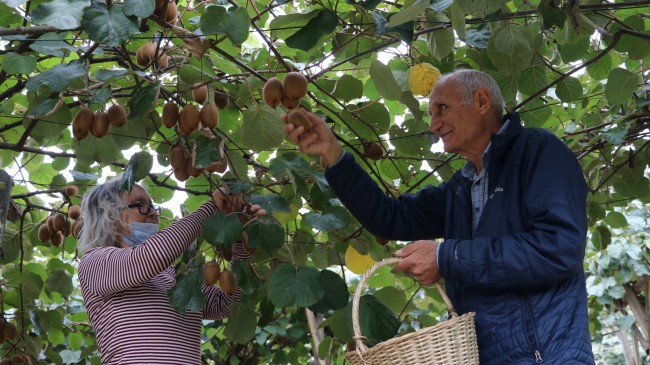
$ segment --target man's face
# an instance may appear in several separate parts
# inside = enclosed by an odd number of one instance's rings
[[[468,105],[461,105],[462,99],[456,87],[457,82],[453,77],[449,77],[438,82],[432,91],[429,104],[430,124],[430,131],[437,134],[443,142],[445,152],[458,153],[467,157],[468,152],[476,153],[475,150],[479,149],[484,142],[486,132],[484,123],[481,123],[481,116],[478,109],[478,101],[475,96]]]

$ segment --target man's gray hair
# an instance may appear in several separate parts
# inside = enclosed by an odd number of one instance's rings
[[[499,117],[502,115],[505,105],[501,91],[497,83],[491,76],[484,72],[471,69],[462,69],[443,75],[439,81],[446,79],[451,77],[457,81],[458,90],[462,98],[461,104],[466,105],[470,104],[474,94],[479,87],[485,87],[489,92],[492,98],[492,108],[498,113]]]
[[[78,238],[77,248],[81,255],[83,255],[92,248],[100,247],[117,246],[120,235],[116,230],[121,226],[127,227],[129,223],[125,221],[121,212],[128,208],[122,197],[123,191],[121,188],[121,177],[118,177],[97,186],[91,190],[85,193],[81,203],[81,231]]]

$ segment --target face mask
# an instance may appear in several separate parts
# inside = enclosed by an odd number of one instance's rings
[[[159,231],[159,224],[155,223],[149,223],[131,222],[131,233],[127,235],[122,236],[122,238],[127,245],[131,247],[137,246],[141,244]]]

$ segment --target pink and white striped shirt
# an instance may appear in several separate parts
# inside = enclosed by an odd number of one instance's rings
[[[96,335],[97,344],[103,364],[157,364],[200,364],[201,327],[203,319],[221,319],[227,316],[229,303],[239,301],[241,292],[239,288],[229,297],[216,286],[202,288],[205,298],[205,306],[202,312],[186,311],[185,315],[177,313],[169,304],[167,292],[175,283],[175,270],[170,266],[201,233],[201,221],[216,212],[213,202],[207,202],[194,212],[159,232],[141,245],[132,248],[104,247],[91,249],[81,259],[78,269],[79,282],[90,320]],[[238,243],[233,248],[233,258],[250,260],[251,256]]]

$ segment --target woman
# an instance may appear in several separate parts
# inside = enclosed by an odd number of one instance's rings
[[[175,270],[170,266],[200,234],[202,220],[220,211],[227,214],[244,207],[243,200],[220,193],[215,194],[214,199],[205,203],[193,212],[158,233],[159,211],[144,188],[136,185],[130,193],[121,189],[120,178],[100,185],[85,194],[81,205],[83,225],[78,242],[78,249],[82,256],[78,270],[79,281],[90,320],[97,337],[97,344],[103,364],[201,364],[200,338],[203,319],[219,320],[227,316],[229,303],[239,300],[241,291],[238,287],[233,294],[227,295],[215,286],[203,286],[205,306],[202,312],[187,311],[180,315],[170,306],[167,293],[175,281]],[[241,244],[234,244],[233,249],[233,260],[251,260]],[[265,215],[265,211],[258,206],[248,205],[247,210],[255,216]]]

